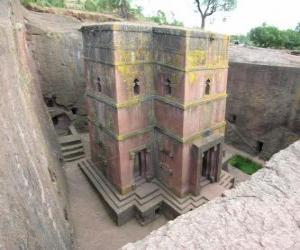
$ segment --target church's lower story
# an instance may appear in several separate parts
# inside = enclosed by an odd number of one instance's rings
[[[99,193],[102,198],[109,207],[113,218],[118,225],[122,225],[129,220],[134,217],[143,225],[149,223],[162,214],[171,219],[194,209],[204,204],[210,200],[223,194],[225,190],[230,189],[234,184],[234,178],[228,173],[222,170],[218,182],[213,182],[203,176],[199,179],[200,193],[198,194],[189,194],[181,198],[172,193],[162,182],[155,178],[150,180],[139,176],[136,177],[134,189],[126,194],[122,195],[107,179],[101,171],[89,160],[84,160],[77,163],[78,165],[88,178],[92,184]]]

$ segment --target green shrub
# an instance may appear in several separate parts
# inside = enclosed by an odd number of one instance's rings
[[[258,170],[262,168],[262,165],[256,163],[249,159],[239,155],[236,155],[229,159],[228,163],[244,172],[245,173],[251,175],[254,173]]]
[[[65,7],[65,5],[64,0],[22,0],[22,2],[25,6],[31,3],[34,3],[38,5],[49,7]]]
[[[280,30],[277,28],[272,26],[268,26],[264,23],[262,26],[252,29],[249,34],[249,37],[253,44],[260,47],[269,48],[267,47],[274,48],[279,48],[294,49],[300,46],[300,32],[297,32],[299,28],[298,27],[294,30],[289,29],[287,30]]]

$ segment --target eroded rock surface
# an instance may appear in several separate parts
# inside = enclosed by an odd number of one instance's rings
[[[55,101],[59,107],[65,110],[70,111],[75,108],[76,110],[76,119],[74,119],[74,124],[78,130],[87,130],[85,102],[84,101],[85,86],[83,60],[83,56],[82,52],[83,48],[82,35],[80,31],[81,23],[79,20],[72,17],[45,13],[40,13],[29,11],[25,11],[26,17],[27,36],[33,57],[36,62],[38,70],[40,83],[43,95],[48,98],[55,97]]]
[[[53,126],[50,125],[50,121],[42,99],[42,95],[34,73],[34,67],[28,55],[28,50],[25,38],[25,26],[23,22],[23,10],[18,1],[12,0],[0,0],[0,60],[1,64],[0,85],[1,96],[0,101],[0,219],[0,249],[71,249],[72,245],[69,220],[69,212],[63,173],[59,159],[60,155]]]
[[[300,249],[300,140],[287,148],[273,156],[271,160],[267,163],[265,168],[259,171],[248,181],[239,184],[236,188],[226,192],[226,197],[216,199],[193,211],[179,217],[173,221],[153,232],[143,240],[135,243],[128,244],[122,248],[127,250],[140,249]]]

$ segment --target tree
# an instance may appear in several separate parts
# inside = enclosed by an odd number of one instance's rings
[[[201,16],[201,28],[204,29],[205,27],[205,22],[207,17],[213,15],[215,12],[220,11],[230,11],[236,8],[237,0],[195,0],[196,5],[199,12]]]
[[[183,23],[175,18],[174,14],[172,13],[171,21],[168,21],[168,20],[167,16],[165,12],[161,10],[158,10],[155,16],[152,16],[145,19],[147,19],[154,22],[159,24],[162,25],[168,25],[179,26],[183,26]]]
[[[300,33],[295,30],[290,29],[286,30],[279,30],[278,28],[264,24],[261,26],[250,30],[249,37],[251,41],[252,41],[254,45],[267,48],[268,47],[275,48],[298,49],[300,46]]]
[[[283,46],[283,38],[282,33],[278,28],[271,26],[262,25],[262,26],[251,29],[250,33],[249,34],[250,40],[257,46],[266,48],[269,47],[279,48]]]
[[[295,29],[295,31],[300,33],[300,22],[299,22]]]

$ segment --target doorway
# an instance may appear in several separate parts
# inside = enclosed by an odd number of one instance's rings
[[[145,177],[147,169],[146,149],[140,151],[138,151],[135,153],[134,162],[134,175],[135,179],[139,178],[140,177]]]
[[[210,169],[209,160],[209,152],[210,150],[206,151],[205,151],[203,155],[202,171],[202,177],[204,177],[208,178],[209,176]]]
[[[211,182],[215,182],[216,180],[216,176],[218,171],[219,163],[219,158],[220,150],[219,145],[214,146],[203,152],[202,164],[201,179],[202,180],[206,179],[209,180]]]

